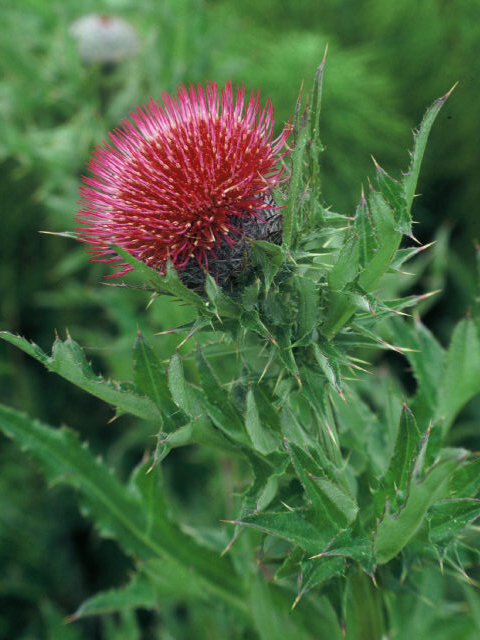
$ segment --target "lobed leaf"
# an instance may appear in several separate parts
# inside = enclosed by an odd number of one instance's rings
[[[403,406],[392,458],[387,472],[384,486],[387,493],[392,499],[397,492],[403,492],[406,490],[411,474],[415,460],[415,454],[418,450],[421,439],[421,435],[419,431],[413,414],[405,403]]]
[[[167,563],[173,573],[178,572],[199,584],[202,591],[219,598],[241,611],[245,612],[241,583],[238,579],[229,560],[198,544],[178,528],[166,515],[166,507],[156,473],[147,474],[145,465],[138,469],[128,488],[122,485],[100,460],[93,457],[86,446],[81,444],[76,433],[67,428],[55,429],[29,418],[23,414],[0,405],[0,428],[37,461],[49,482],[66,484],[78,490],[83,511],[94,521],[101,535],[115,539],[125,552],[143,561],[154,558]]]
[[[453,541],[466,526],[474,522],[480,515],[480,500],[472,498],[461,498],[457,499],[444,500],[432,506],[428,515],[429,533],[429,538],[432,543],[438,545],[440,544],[445,545]]]
[[[195,390],[195,396],[208,415],[217,427],[234,440],[245,445],[249,442],[245,433],[242,416],[235,405],[230,399],[226,391],[220,384],[202,351],[197,346],[196,357],[197,368],[200,378],[201,388]]]
[[[354,499],[350,496],[339,486],[326,477],[322,471],[314,461],[304,450],[293,443],[284,442],[300,481],[303,485],[316,517],[315,523],[323,533],[325,544],[346,527],[355,519],[358,512],[358,507]]]
[[[146,282],[150,283],[157,293],[166,293],[192,305],[200,312],[210,316],[210,312],[203,298],[183,284],[178,275],[177,271],[171,264],[167,264],[167,268],[165,274],[161,274],[135,258],[126,250],[118,246],[113,246],[114,251],[138,273]]]
[[[247,391],[245,421],[245,426],[253,445],[256,450],[265,455],[271,453],[277,449],[279,444],[279,437],[271,430],[270,426],[262,422],[258,411],[254,393],[251,388]]]
[[[410,209],[405,196],[403,183],[397,181],[390,176],[378,165],[376,165],[377,172],[376,176],[379,189],[383,197],[392,209],[395,223],[395,229],[402,234],[412,237],[412,219]]]
[[[322,557],[314,560],[310,559],[301,562],[301,572],[299,578],[299,585],[295,604],[309,591],[316,586],[328,580],[338,577],[343,576],[345,572],[346,563],[344,558],[340,557]]]
[[[234,523],[236,524],[256,529],[268,534],[288,541],[312,554],[316,553],[325,546],[325,535],[319,528],[309,522],[301,511],[291,510],[283,512],[264,512],[246,515]]]
[[[418,130],[414,135],[414,145],[409,168],[403,179],[403,184],[407,208],[410,209],[414,197],[420,169],[429,135],[434,122],[443,105],[450,95],[451,89],[447,94],[436,100],[427,111],[424,116]]]
[[[85,601],[82,604],[69,619],[69,622],[91,616],[124,611],[127,609],[134,609],[138,608],[153,609],[157,602],[152,585],[144,573],[137,573],[132,578],[124,587],[101,592],[96,594]]]
[[[451,476],[461,463],[461,459],[447,459],[432,467],[419,483],[415,478],[415,468],[412,472],[408,496],[405,503],[396,515],[385,514],[376,529],[374,541],[374,554],[378,564],[385,564],[397,555],[412,538],[424,522],[427,512],[438,494]]]
[[[94,373],[81,348],[70,336],[64,342],[57,337],[53,345],[51,357],[47,355],[36,345],[27,341],[23,338],[6,332],[0,332],[0,338],[16,346],[42,363],[48,370],[56,373],[89,393],[127,413],[131,414],[148,421],[161,424],[162,420],[161,415],[158,409],[149,397],[142,396],[136,388],[130,385],[116,383]]]
[[[445,366],[445,351],[427,327],[423,325],[419,319],[412,322],[397,317],[390,319],[388,326],[390,340],[406,349],[404,354],[412,368],[413,374],[417,382],[417,390],[412,405],[415,414],[423,432],[434,417],[438,404],[439,388]]]
[[[444,434],[448,431],[460,409],[475,395],[480,393],[480,340],[475,322],[469,318],[458,323],[453,333],[446,357],[446,367],[438,391],[438,400],[435,420],[443,420],[442,428]]]

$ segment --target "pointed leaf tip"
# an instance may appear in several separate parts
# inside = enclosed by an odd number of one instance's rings
[[[326,59],[328,51],[328,42],[325,47],[324,54],[321,62],[318,68],[316,73],[319,75],[323,72],[326,61]]]
[[[454,83],[454,84],[451,88],[442,98],[443,101],[446,101],[450,96],[459,83],[459,81],[458,81]]]

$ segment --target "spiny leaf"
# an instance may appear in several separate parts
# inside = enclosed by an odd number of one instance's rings
[[[461,459],[448,459],[432,467],[421,481],[415,480],[415,468],[412,472],[412,478],[410,482],[407,500],[398,513],[392,516],[387,512],[378,525],[374,540],[374,551],[377,564],[384,564],[397,555],[415,534],[424,521],[428,509],[453,472],[461,465]]]
[[[242,307],[222,291],[210,274],[206,274],[205,286],[205,290],[212,306],[212,311],[226,317],[237,318],[241,315]]]
[[[168,384],[172,398],[176,405],[182,409],[188,415],[192,417],[198,416],[198,411],[196,412],[191,393],[186,382],[180,354],[177,350],[172,356],[169,363],[168,372]]]
[[[313,344],[312,347],[316,361],[323,372],[326,378],[330,385],[334,388],[337,393],[341,394],[339,370],[335,371],[333,363],[335,362],[334,359],[329,360],[317,344]]]
[[[378,249],[378,242],[376,236],[376,231],[373,224],[373,220],[370,214],[367,202],[362,191],[362,196],[359,204],[357,207],[354,222],[354,226],[358,238],[359,250],[359,267],[363,269],[367,266]]]
[[[36,461],[50,482],[66,484],[78,490],[85,514],[92,518],[103,536],[114,538],[126,553],[145,561],[155,558],[162,560],[166,558],[192,580],[199,581],[202,589],[218,597],[243,612],[245,607],[242,595],[242,587],[229,560],[199,545],[168,519],[161,489],[158,485],[156,473],[146,474],[147,465],[142,466],[142,473],[137,472],[134,480],[127,489],[113,474],[80,443],[76,433],[66,428],[54,429],[13,410],[0,405],[0,428]]]
[[[301,562],[301,572],[297,597],[294,604],[296,605],[300,599],[309,591],[316,586],[333,578],[343,576],[345,572],[345,567],[346,563],[344,558],[340,557],[324,557],[313,560],[309,559]]]
[[[160,410],[167,420],[169,427],[168,431],[175,429],[186,423],[186,414],[180,411],[173,401],[169,391],[167,377],[154,351],[151,346],[140,333],[134,343],[133,351],[134,379],[135,383],[139,390],[151,399]]]
[[[251,242],[251,247],[250,254],[253,264],[257,266],[262,272],[265,284],[265,290],[268,293],[274,279],[286,257],[285,251],[283,247],[261,240]]]
[[[245,329],[253,331],[272,342],[275,342],[271,333],[260,319],[257,311],[244,311],[240,318],[240,323]]]
[[[414,135],[414,147],[411,156],[411,162],[408,170],[403,179],[403,183],[407,208],[410,209],[414,197],[421,164],[430,132],[433,124],[441,108],[452,92],[453,87],[449,92],[435,101],[427,111],[424,116],[418,130]]]
[[[438,405],[437,399],[441,380],[445,365],[445,351],[430,331],[417,319],[413,322],[399,318],[391,318],[388,324],[389,336],[393,342],[407,348],[405,356],[411,366],[418,385],[416,395],[411,405],[419,424],[427,425],[434,415]]]
[[[271,535],[288,541],[304,549],[308,552],[313,554],[324,548],[325,544],[325,536],[323,532],[309,522],[301,512],[292,510],[283,512],[265,512],[246,515],[234,523],[239,525],[257,529]]]
[[[462,498],[456,499],[444,500],[433,505],[428,516],[429,528],[429,538],[432,543],[445,545],[454,540],[465,527],[475,521],[480,515],[480,500],[472,498]]]
[[[309,340],[311,333],[321,321],[319,310],[319,296],[316,283],[308,278],[297,276],[292,279],[298,297],[297,326],[297,345],[299,340],[304,341]]]
[[[132,256],[129,252],[118,246],[112,247],[116,253],[139,273],[146,281],[150,283],[157,292],[170,294],[183,301],[191,304],[201,312],[209,316],[210,312],[204,300],[196,293],[184,285],[179,278],[177,270],[170,264],[167,265],[166,273],[164,275],[146,265]]]
[[[300,377],[298,367],[293,352],[293,347],[291,339],[292,328],[291,325],[280,325],[282,326],[277,326],[272,329],[273,337],[275,344],[278,348],[278,355],[284,365],[291,374],[300,382]]]
[[[480,489],[480,457],[478,454],[471,460],[470,460],[456,470],[449,480],[448,485],[448,493],[453,498],[470,497],[474,497]]]
[[[372,291],[379,281],[381,277],[388,269],[399,246],[401,239],[401,234],[395,228],[395,222],[392,210],[388,205],[382,195],[372,190],[368,196],[368,206],[370,214],[375,230],[376,240],[378,247],[374,253],[372,258],[359,277],[359,285],[366,291]]]
[[[412,220],[409,208],[405,196],[403,184],[395,180],[390,176],[376,163],[377,175],[376,173],[377,183],[381,194],[392,209],[394,217],[396,230],[411,237],[412,235]]]
[[[357,528],[358,520],[351,527],[349,527],[337,535],[322,552],[313,558],[340,556],[356,561],[367,575],[374,577],[375,561],[373,554],[372,541],[363,531],[359,532],[352,531]]]
[[[446,358],[446,368],[438,392],[438,401],[435,419],[444,421],[442,426],[444,434],[448,431],[460,409],[475,395],[480,393],[480,340],[475,323],[472,319],[465,319],[458,324],[454,331]]]
[[[155,423],[161,423],[161,414],[150,398],[143,396],[131,385],[119,384],[104,378],[94,373],[81,348],[74,342],[70,336],[64,342],[57,337],[54,343],[51,356],[47,355],[36,345],[18,336],[5,332],[0,332],[0,338],[16,346],[39,361],[50,371],[54,372],[93,395],[125,412]]]
[[[393,499],[397,491],[403,492],[407,486],[413,466],[415,458],[415,454],[418,449],[421,438],[414,416],[407,406],[404,403],[397,433],[396,441],[391,461],[386,475],[385,488],[388,495]]]
[[[311,457],[303,450],[295,444],[286,442],[285,445],[288,451],[297,474],[306,492],[316,516],[315,522],[324,535],[326,543],[342,529],[348,526],[356,517],[358,510],[355,500],[340,487],[327,478]]]
[[[341,249],[337,260],[328,275],[328,280],[330,288],[335,291],[341,291],[347,283],[352,282],[358,273],[360,266],[360,245],[357,230],[353,229],[348,232],[344,243]]]
[[[205,410],[216,426],[233,439],[243,444],[247,444],[248,440],[244,429],[242,416],[237,408],[230,399],[226,391],[220,384],[211,367],[200,348],[198,347],[196,353],[196,361],[201,383],[201,389],[197,389],[194,393]]]
[[[69,622],[91,616],[98,615],[138,608],[153,609],[157,602],[154,590],[150,582],[143,573],[137,573],[133,577],[124,587],[117,589],[113,589],[98,593],[84,601],[72,616],[69,617]]]
[[[247,393],[245,419],[245,426],[255,449],[261,453],[267,455],[275,450],[279,444],[279,437],[273,433],[270,426],[261,422],[256,403],[254,393],[250,387]]]
[[[285,207],[282,211],[283,215],[283,247],[288,254],[293,242],[296,232],[299,227],[299,214],[300,208],[299,203],[303,190],[302,179],[302,175],[304,167],[306,147],[310,131],[307,126],[301,126],[295,148],[291,154],[292,167],[287,200]]]

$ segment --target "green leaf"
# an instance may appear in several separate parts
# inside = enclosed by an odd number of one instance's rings
[[[380,166],[376,165],[377,173],[376,178],[381,193],[385,200],[392,208],[395,222],[395,230],[401,233],[412,237],[412,220],[410,212],[410,208],[407,204],[404,191],[404,185],[395,180],[384,171]]]
[[[321,350],[319,346],[315,342],[312,346],[315,358],[319,366],[325,375],[326,378],[330,385],[334,388],[337,393],[341,393],[340,384],[340,377],[325,354]]]
[[[282,362],[287,369],[298,381],[300,378],[298,369],[293,352],[293,346],[291,340],[291,335],[292,329],[291,325],[285,326],[285,325],[274,327],[272,332],[278,349],[278,354]]]
[[[267,328],[260,319],[257,310],[252,310],[250,311],[244,311],[240,318],[240,323],[243,328],[253,331],[272,342],[273,342],[273,336]]]
[[[358,569],[349,573],[347,596],[346,627],[345,640],[383,640],[385,637],[385,623],[383,611],[382,593],[380,589],[375,585],[373,580]]]
[[[191,304],[201,312],[209,316],[210,312],[203,298],[183,284],[180,279],[177,271],[171,264],[167,264],[166,272],[164,275],[146,265],[132,256],[129,252],[118,246],[114,246],[113,249],[122,259],[135,269],[137,273],[148,282],[149,282],[158,293],[166,293],[174,296],[180,300]]]
[[[354,533],[353,530],[358,525],[358,520],[352,526],[346,529],[336,536],[326,548],[318,557],[328,557],[339,556],[351,559],[357,562],[366,574],[373,577],[375,568],[375,561],[373,555],[372,544],[372,540],[363,533],[359,534]]]
[[[452,91],[451,89],[447,94],[436,100],[427,111],[424,116],[418,130],[414,135],[414,147],[411,156],[411,162],[408,171],[404,176],[403,183],[407,208],[409,210],[412,204],[422,161],[428,138],[433,124],[440,110]]]
[[[294,287],[297,293],[298,297],[297,328],[297,342],[302,341],[309,340],[312,332],[319,324],[321,320],[319,312],[319,296],[316,283],[308,278],[297,276],[292,279]]]
[[[477,454],[474,459],[467,462],[454,472],[454,473],[449,480],[448,487],[448,493],[452,498],[473,497],[477,494],[480,488],[480,456]]]
[[[388,324],[389,336],[394,344],[406,349],[403,354],[410,364],[418,386],[412,407],[419,423],[426,425],[432,420],[438,405],[437,396],[445,365],[445,351],[430,331],[417,319],[413,322],[398,318],[392,318]]]
[[[197,369],[200,377],[201,389],[195,390],[195,396],[215,425],[227,435],[242,444],[247,444],[248,440],[244,428],[242,416],[236,407],[230,399],[226,391],[220,384],[202,351],[197,346],[196,357]]]
[[[318,553],[325,547],[325,537],[324,533],[308,521],[300,511],[291,510],[284,512],[265,512],[246,515],[234,522],[236,524],[256,529],[271,535],[288,541],[312,554]]]
[[[342,290],[347,284],[353,282],[358,276],[358,284],[363,292],[368,292],[374,289],[382,276],[388,269],[398,249],[402,235],[396,230],[392,210],[380,194],[372,190],[368,197],[368,211],[365,204],[361,204],[359,215],[362,220],[363,235],[361,244],[358,230],[350,234],[342,248],[337,262],[333,267],[328,276],[329,285],[333,289],[329,295],[327,316],[322,327],[322,331],[327,338],[331,339],[351,317],[358,307],[359,300],[348,291]],[[375,238],[369,236],[365,226],[369,218],[375,231]],[[362,267],[362,262],[370,257],[369,262]]]
[[[466,319],[459,322],[454,331],[446,358],[446,366],[442,380],[439,386],[436,420],[443,420],[442,430],[444,434],[448,431],[460,409],[475,395],[480,393],[480,341],[474,321],[470,319]]]
[[[86,447],[82,446],[75,432],[66,428],[54,429],[31,419],[21,413],[0,405],[0,426],[7,435],[15,440],[20,447],[32,456],[40,466],[48,481],[52,483],[63,483],[75,487],[82,495],[84,508],[96,521],[98,527],[104,536],[117,538],[126,552],[142,557],[153,555],[152,543],[144,533],[144,526],[141,507],[137,500],[128,492],[99,460],[93,457]]]
[[[279,444],[279,437],[273,433],[269,425],[261,423],[255,399],[254,393],[250,387],[247,393],[245,419],[245,426],[255,449],[266,456],[276,450]]]
[[[323,76],[326,59],[326,50],[324,56],[324,57],[315,74],[311,97],[311,107],[308,113],[308,123],[310,127],[310,148],[313,156],[313,160],[316,160],[316,155],[323,149],[320,140],[320,120]]]
[[[172,398],[175,404],[182,409],[185,413],[191,417],[197,417],[198,413],[195,406],[192,392],[189,388],[185,379],[183,367],[180,354],[177,350],[170,359],[168,370],[168,384]]]
[[[278,272],[280,267],[285,260],[285,251],[283,247],[274,244],[266,241],[259,240],[251,242],[251,246],[250,253],[252,261],[262,271],[264,279],[266,292],[268,292],[275,276]]]
[[[445,545],[452,541],[456,538],[463,528],[472,523],[480,516],[480,500],[472,498],[461,498],[459,499],[444,500],[432,506],[428,515],[429,527],[429,538],[432,543]]]
[[[398,249],[402,236],[395,228],[395,222],[392,210],[380,193],[371,190],[368,196],[368,204],[370,215],[375,231],[377,246],[372,258],[359,277],[359,284],[362,289],[368,292],[373,290],[378,283],[381,277],[388,269]]]
[[[362,191],[362,196],[360,202],[357,207],[355,215],[354,224],[355,233],[358,239],[359,251],[359,267],[364,268],[368,265],[378,248],[378,244],[376,238],[375,228],[373,224],[373,220],[370,214],[366,200]]]
[[[347,283],[352,282],[358,274],[360,267],[360,244],[358,234],[355,230],[351,230],[348,234],[346,239],[341,249],[337,260],[328,275],[328,279],[329,287],[335,291],[341,291]]]
[[[287,201],[285,206],[282,210],[283,216],[283,246],[287,254],[290,251],[296,232],[300,225],[299,214],[300,208],[299,203],[303,190],[302,176],[305,162],[306,147],[310,131],[307,126],[301,125],[293,152],[290,154],[292,165]]]
[[[385,490],[392,500],[397,491],[404,492],[408,483],[415,460],[415,455],[418,449],[421,438],[414,416],[407,406],[404,403],[401,415],[394,449],[391,461],[386,475],[385,486]]]
[[[69,619],[69,622],[90,616],[99,615],[138,608],[153,609],[157,603],[154,590],[151,583],[143,573],[136,573],[127,585],[118,589],[113,589],[99,593],[86,600]]]
[[[143,336],[139,334],[134,343],[133,351],[134,367],[134,380],[135,384],[140,391],[150,398],[166,417],[170,418],[179,414],[178,408],[172,400],[169,390],[168,385],[167,377],[153,349]],[[185,420],[180,417],[180,425],[177,419],[173,424],[174,428],[181,425],[181,423],[185,424]]]
[[[226,294],[222,290],[217,284],[210,274],[206,273],[205,290],[212,306],[212,310],[222,316],[233,318],[239,318],[242,312],[242,306],[233,300]]]
[[[158,485],[156,470],[149,474],[145,473],[146,465],[136,475],[128,488],[121,484],[102,462],[95,458],[84,445],[80,443],[76,433],[66,428],[54,429],[0,404],[0,428],[22,448],[35,459],[50,482],[67,484],[79,491],[83,512],[93,519],[101,535],[115,539],[126,553],[145,561],[155,558],[177,564],[176,569],[198,582],[204,591],[217,597],[240,611],[245,612],[241,581],[237,577],[229,560],[199,545],[167,518],[161,489]]]
[[[339,486],[327,478],[314,461],[306,452],[295,444],[286,442],[285,445],[289,453],[296,472],[305,490],[316,516],[315,523],[322,532],[324,540],[326,544],[343,529],[349,525],[355,519],[358,512],[358,507],[354,499],[350,496]]]
[[[397,514],[393,515],[386,513],[378,525],[374,540],[374,554],[378,564],[385,564],[399,553],[415,534],[423,523],[428,509],[449,478],[461,463],[461,459],[448,459],[433,466],[421,481],[416,480],[415,468],[413,469],[409,487],[409,493],[406,501]],[[422,458],[420,453],[418,458]]]
[[[326,581],[336,577],[343,576],[345,572],[345,567],[346,563],[344,558],[340,557],[321,557],[314,560],[310,559],[302,562],[299,586],[295,604],[309,591],[316,586]]]
[[[158,559],[154,558],[141,565],[140,569],[141,573],[147,577],[154,593],[157,606],[159,602],[208,600],[210,595],[203,584],[185,563],[180,564],[167,558]]]
[[[310,634],[295,624],[296,618],[282,600],[276,597],[276,591],[274,587],[266,582],[262,575],[257,575],[253,581],[250,597],[250,606],[255,627],[261,640],[277,640],[280,638],[288,638],[292,640],[309,640]]]
[[[57,337],[54,343],[51,356],[46,355],[38,346],[18,336],[5,332],[0,332],[0,338],[16,346],[39,361],[50,371],[54,372],[93,395],[125,412],[129,413],[145,420],[161,424],[161,414],[150,398],[140,395],[137,390],[130,385],[116,383],[94,373],[81,348],[70,336],[63,342]]]

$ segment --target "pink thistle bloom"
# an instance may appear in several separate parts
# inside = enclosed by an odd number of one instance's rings
[[[150,99],[147,105],[130,112],[130,119],[123,120],[120,127],[109,134],[110,143],[104,143],[96,148],[88,165],[93,177],[83,177],[84,186],[80,187],[80,210],[76,219],[81,225],[79,239],[91,245],[90,251],[94,261],[113,263],[121,270],[109,277],[118,277],[132,269],[111,249],[112,245],[118,245],[149,266],[163,273],[169,259],[180,272],[187,266],[208,270],[218,259],[228,262],[239,240],[255,234],[255,228],[268,227],[270,220],[279,218],[271,213],[278,209],[269,192],[283,180],[280,160],[286,153],[284,147],[291,129],[288,124],[275,140],[272,135],[274,115],[270,99],[261,108],[259,92],[251,94],[247,103],[244,88],[237,87],[235,100],[231,81],[220,92],[215,82],[209,82],[205,90],[202,85],[178,88],[176,98],[163,91],[160,102]]]

